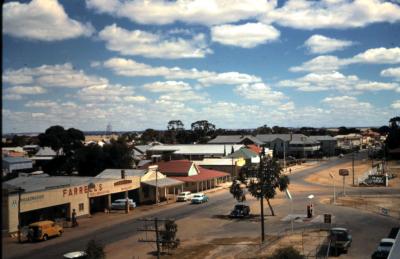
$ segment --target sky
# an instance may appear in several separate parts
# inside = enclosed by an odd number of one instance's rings
[[[72,127],[85,131],[104,130],[109,123],[114,131],[144,130],[148,128],[166,129],[169,120],[181,120],[187,130],[194,121],[207,120],[217,127],[226,129],[255,128],[263,125],[293,127],[383,126],[388,124],[389,119],[400,114],[400,0],[385,1],[375,0],[325,0],[317,1],[295,0],[282,1],[270,0],[178,0],[174,1],[150,0],[34,0],[30,1],[4,1],[3,13],[2,133],[41,132],[54,124],[68,128]]]

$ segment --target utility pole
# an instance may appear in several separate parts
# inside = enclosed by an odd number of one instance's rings
[[[355,156],[354,151],[353,149],[352,156],[352,183],[354,188],[355,184],[355,179],[354,168],[354,164]]]
[[[156,239],[157,251],[157,258],[159,259],[160,257],[160,241],[159,236],[158,221],[157,216],[154,220],[155,226]]]
[[[20,187],[17,189],[18,193],[18,240],[20,244],[22,242],[21,237],[21,195],[24,190]]]
[[[264,186],[262,185],[261,188],[260,206],[261,212],[261,240],[263,244],[265,240],[265,236],[264,219]],[[260,154],[259,173],[261,180],[262,183],[264,182],[263,178],[264,178],[262,170],[262,166],[263,160],[262,162],[263,156],[264,152],[265,154],[264,148],[261,154]]]

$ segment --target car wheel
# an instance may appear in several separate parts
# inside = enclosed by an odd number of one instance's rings
[[[44,235],[43,237],[43,241],[47,241],[48,239],[48,235]]]

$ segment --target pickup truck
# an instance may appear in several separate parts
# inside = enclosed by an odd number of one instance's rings
[[[330,240],[330,249],[335,255],[339,255],[341,252],[346,253],[351,245],[352,241],[352,237],[349,233],[349,232],[346,228],[334,227],[336,228],[332,228],[331,227],[329,236]]]

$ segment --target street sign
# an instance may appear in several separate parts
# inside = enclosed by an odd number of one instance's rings
[[[339,175],[344,176],[348,176],[349,175],[349,171],[346,169],[339,169]]]

